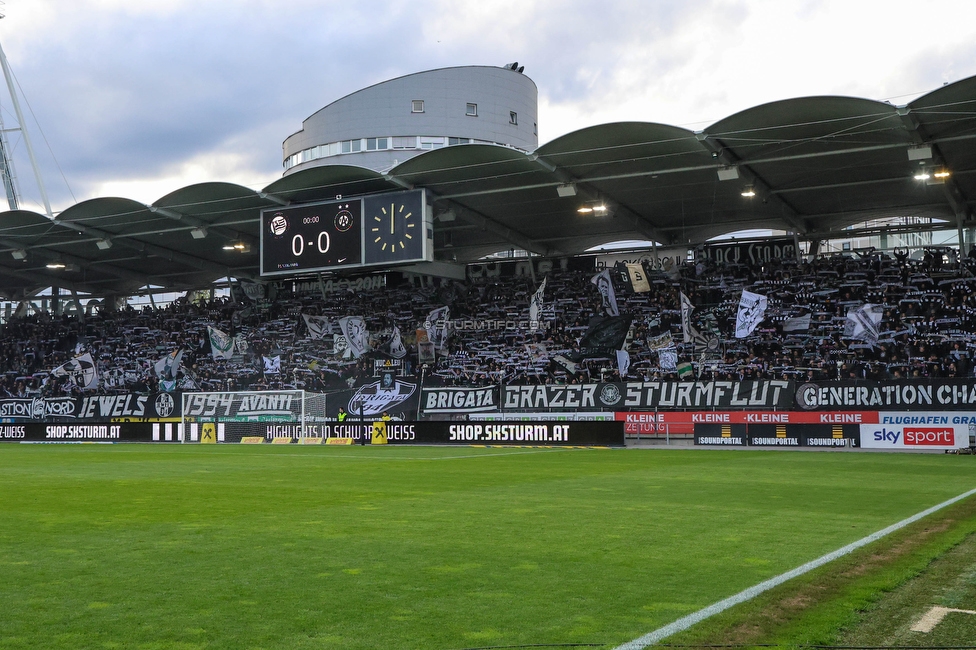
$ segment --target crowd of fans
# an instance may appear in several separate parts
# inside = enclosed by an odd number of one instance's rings
[[[88,316],[36,314],[10,319],[0,331],[0,397],[55,396],[80,392],[72,377],[51,372],[78,354],[91,353],[99,371],[99,391],[307,389],[316,392],[339,390],[373,380],[375,363],[396,329],[406,347],[405,370],[431,384],[467,385],[679,379],[677,370],[651,342],[670,332],[678,360],[693,364],[681,379],[876,380],[972,376],[976,310],[976,252],[960,259],[953,249],[938,249],[914,260],[904,252],[822,256],[812,261],[781,259],[754,265],[716,263],[704,257],[666,271],[647,268],[650,291],[635,292],[620,273],[614,274],[619,312],[634,318],[627,344],[631,364],[622,377],[615,358],[589,358],[569,366],[556,360],[577,357],[580,339],[597,318],[606,317],[605,307],[591,279],[595,272],[554,268],[547,276],[539,330],[528,326],[529,303],[543,277],[513,274],[459,281],[404,281],[368,291],[300,294],[288,291],[289,282],[254,302],[236,294],[195,303],[184,297],[163,308],[104,310]],[[450,307],[449,335],[432,363],[419,364],[416,339],[431,311],[442,306]],[[336,347],[339,317],[364,316],[374,350],[358,359]],[[742,289],[768,297],[765,318],[749,336],[737,340],[733,333]],[[850,337],[847,312],[867,303],[883,306],[876,341]],[[718,344],[707,347],[682,340],[681,292],[695,305],[695,327]],[[212,355],[208,325],[235,337],[235,353],[229,360]],[[160,358],[183,350],[175,377],[161,378],[155,367]],[[329,318],[323,335],[312,337],[302,314]],[[809,329],[783,331],[784,321],[809,315]],[[266,373],[265,357],[280,360],[279,372]]]

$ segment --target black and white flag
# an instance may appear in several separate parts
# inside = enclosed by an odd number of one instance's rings
[[[429,342],[432,343],[437,350],[443,350],[449,336],[449,330],[448,323],[450,315],[450,310],[448,306],[443,306],[430,312],[424,324],[424,328],[427,332]]]
[[[347,342],[348,348],[355,358],[359,358],[369,350],[368,339],[368,334],[365,322],[363,318],[358,316],[339,318],[339,325],[343,335]]]
[[[657,336],[650,337],[647,341],[647,347],[651,350],[660,350],[674,347],[673,337],[670,331],[669,331]]]
[[[264,374],[280,374],[281,370],[281,363],[280,354],[273,357],[263,357],[264,367]]]
[[[175,379],[179,371],[184,350],[174,351],[171,354],[165,355],[155,362],[154,369],[157,377],[162,379],[171,380]]]
[[[806,331],[810,329],[811,319],[810,313],[805,315],[786,319],[782,324],[782,331],[784,332]]]
[[[877,343],[879,336],[879,331],[878,327],[883,317],[883,309],[881,305],[867,303],[858,308],[849,310],[847,316],[847,320],[845,324],[844,335],[865,342],[872,346]]]
[[[99,377],[95,363],[90,352],[88,352],[69,361],[53,370],[51,374],[57,377],[68,377],[73,384],[83,390],[93,390],[98,387]]]
[[[579,364],[577,362],[570,359],[565,356],[557,354],[553,356],[552,360],[565,368],[569,372],[573,374],[577,373]]]
[[[675,372],[677,369],[678,355],[677,349],[673,347],[659,350],[658,351],[659,366],[661,370],[669,372]]]
[[[619,311],[609,269],[605,270],[591,278],[591,283],[596,286],[601,296],[603,307],[608,315],[616,317],[619,316]]]
[[[694,311],[694,306],[685,294],[681,291],[680,296],[680,307],[683,342],[688,343],[693,341],[701,337],[692,323],[692,315]]]
[[[742,290],[736,321],[735,338],[744,338],[750,335],[765,317],[765,313],[767,306],[767,297],[762,295],[753,293],[746,290]]]
[[[323,316],[318,316],[302,314],[304,320],[310,337],[313,339],[322,339],[327,335],[331,333],[332,329],[328,318]]]
[[[400,359],[406,356],[407,351],[402,341],[401,333],[398,327],[394,326],[391,338],[386,346],[384,351],[392,357],[396,359]]]
[[[634,292],[641,293],[650,291],[650,286],[642,264],[636,263],[626,263],[629,279]]]
[[[208,325],[208,331],[211,347],[213,360],[222,359],[229,359],[234,355],[235,338],[216,328]]]
[[[542,312],[544,301],[544,293],[548,279],[546,276],[530,300],[529,314],[530,330],[535,331],[539,329],[539,319]]]

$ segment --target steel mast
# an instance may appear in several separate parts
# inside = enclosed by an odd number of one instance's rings
[[[7,59],[0,46],[0,62],[15,112],[19,128],[23,138],[47,216],[53,219],[53,213],[40,172],[32,144],[26,127]],[[3,147],[2,163],[4,167],[3,174],[5,188],[9,180],[12,184],[12,174],[6,147]],[[16,197],[12,187],[7,190],[8,204],[13,197],[12,209],[16,208]],[[4,14],[0,13],[0,19],[4,18]]]

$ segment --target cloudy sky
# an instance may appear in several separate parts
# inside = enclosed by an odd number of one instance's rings
[[[539,87],[539,143],[592,124],[623,120],[661,122],[699,129],[737,111],[778,99],[823,94],[859,96],[902,104],[938,86],[976,74],[976,1],[743,0],[419,0],[386,2],[303,0],[5,0],[0,41],[29,105],[27,123],[55,211],[95,196],[124,196],[149,203],[184,185],[213,179],[260,188],[281,175],[281,140],[300,128],[302,120],[329,102],[365,86],[410,72],[455,65],[500,65],[517,60]],[[39,205],[39,195],[19,133],[8,133],[25,206]],[[6,129],[17,126],[6,90],[0,91],[0,112]]]

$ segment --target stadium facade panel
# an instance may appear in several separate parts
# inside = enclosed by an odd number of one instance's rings
[[[385,171],[423,152],[448,146],[473,143],[505,145],[528,153],[537,147],[538,89],[530,78],[510,67],[465,66],[430,70],[388,80],[352,93],[325,106],[304,121],[301,130],[287,137],[283,144],[283,166],[287,173],[315,166],[338,164],[360,166],[379,171]]]

